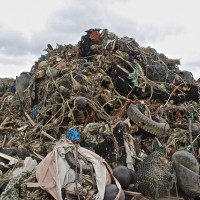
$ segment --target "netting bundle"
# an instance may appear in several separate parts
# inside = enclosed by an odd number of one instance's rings
[[[156,199],[163,196],[168,195],[173,185],[173,178],[172,169],[167,160],[161,152],[155,151],[145,158],[145,160],[138,166],[138,170],[136,174],[136,185],[138,189],[143,195],[148,196],[154,199]]]

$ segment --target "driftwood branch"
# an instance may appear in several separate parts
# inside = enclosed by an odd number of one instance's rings
[[[10,165],[16,164],[18,161],[19,160],[12,157],[2,153],[0,153],[0,157],[4,158],[5,159],[10,161],[9,164]]]
[[[174,64],[180,65],[181,63],[180,64],[180,59],[167,59],[166,64],[169,65],[176,65]]]
[[[28,114],[29,113],[25,112],[25,116],[26,116],[33,127],[36,125],[36,124]]]
[[[56,139],[44,131],[41,131],[42,134],[53,141],[57,140]]]

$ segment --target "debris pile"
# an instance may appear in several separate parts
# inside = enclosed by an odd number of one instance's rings
[[[77,45],[65,45],[57,44],[55,49],[49,44],[47,45],[46,54],[41,56],[34,64],[29,72],[23,72],[14,80],[1,80],[0,85],[1,104],[0,115],[0,200],[13,199],[102,199],[181,199],[194,199],[200,195],[199,175],[200,141],[200,83],[194,79],[191,72],[179,70],[180,60],[169,58],[150,47],[145,48],[140,46],[133,38],[124,37],[120,38],[106,29],[89,29]]]

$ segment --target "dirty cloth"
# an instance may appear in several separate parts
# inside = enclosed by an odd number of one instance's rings
[[[49,153],[39,164],[36,169],[36,177],[39,183],[27,183],[27,187],[40,187],[48,192],[57,200],[62,200],[61,189],[71,183],[75,183],[75,173],[70,167],[62,154],[62,149],[75,149],[74,144],[67,140],[60,140],[54,148],[54,150]],[[94,168],[95,173],[96,177],[96,183],[98,191],[96,195],[95,200],[103,200],[104,196],[105,188],[106,185],[111,183],[111,176],[112,170],[108,164],[106,163],[104,159],[93,152],[84,148],[79,146],[77,151],[86,159],[91,162]],[[118,181],[115,179],[116,184],[119,189],[118,195],[116,196],[115,200],[118,200],[121,192],[121,187]]]

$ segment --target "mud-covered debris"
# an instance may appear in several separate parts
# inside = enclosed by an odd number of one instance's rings
[[[121,194],[125,194],[126,199],[149,199],[153,198],[174,199],[174,197],[181,199],[194,198],[199,195],[199,185],[187,187],[185,182],[194,183],[199,177],[199,172],[191,170],[188,166],[192,165],[193,159],[199,166],[200,152],[200,81],[194,79],[192,73],[180,69],[180,59],[170,58],[150,47],[143,47],[138,44],[133,37],[120,37],[106,29],[93,28],[86,31],[77,44],[57,44],[55,47],[49,43],[41,56],[36,61],[29,72],[23,72],[15,79],[0,78],[0,199],[49,199],[59,197],[58,199],[103,199],[105,189],[111,190],[118,200]],[[112,169],[121,166],[129,168],[131,173],[125,190],[121,192],[121,186],[113,174]],[[36,187],[28,188],[27,184],[34,186],[38,181],[43,183],[48,177],[37,177],[44,168],[48,172],[55,172],[56,176],[50,177],[56,180],[56,184],[40,188]],[[188,153],[188,162],[187,167],[180,162],[183,151]],[[23,165],[28,162],[33,171],[27,171]],[[95,155],[95,159],[84,154],[84,152]],[[95,169],[95,162],[100,164],[99,170]],[[124,176],[119,169],[119,177]],[[47,161],[50,156],[51,166]],[[58,161],[53,165],[53,158]],[[63,176],[58,176],[61,171]],[[185,175],[180,178],[181,173]],[[13,177],[13,173],[18,175]],[[68,183],[72,180],[73,184]]]

